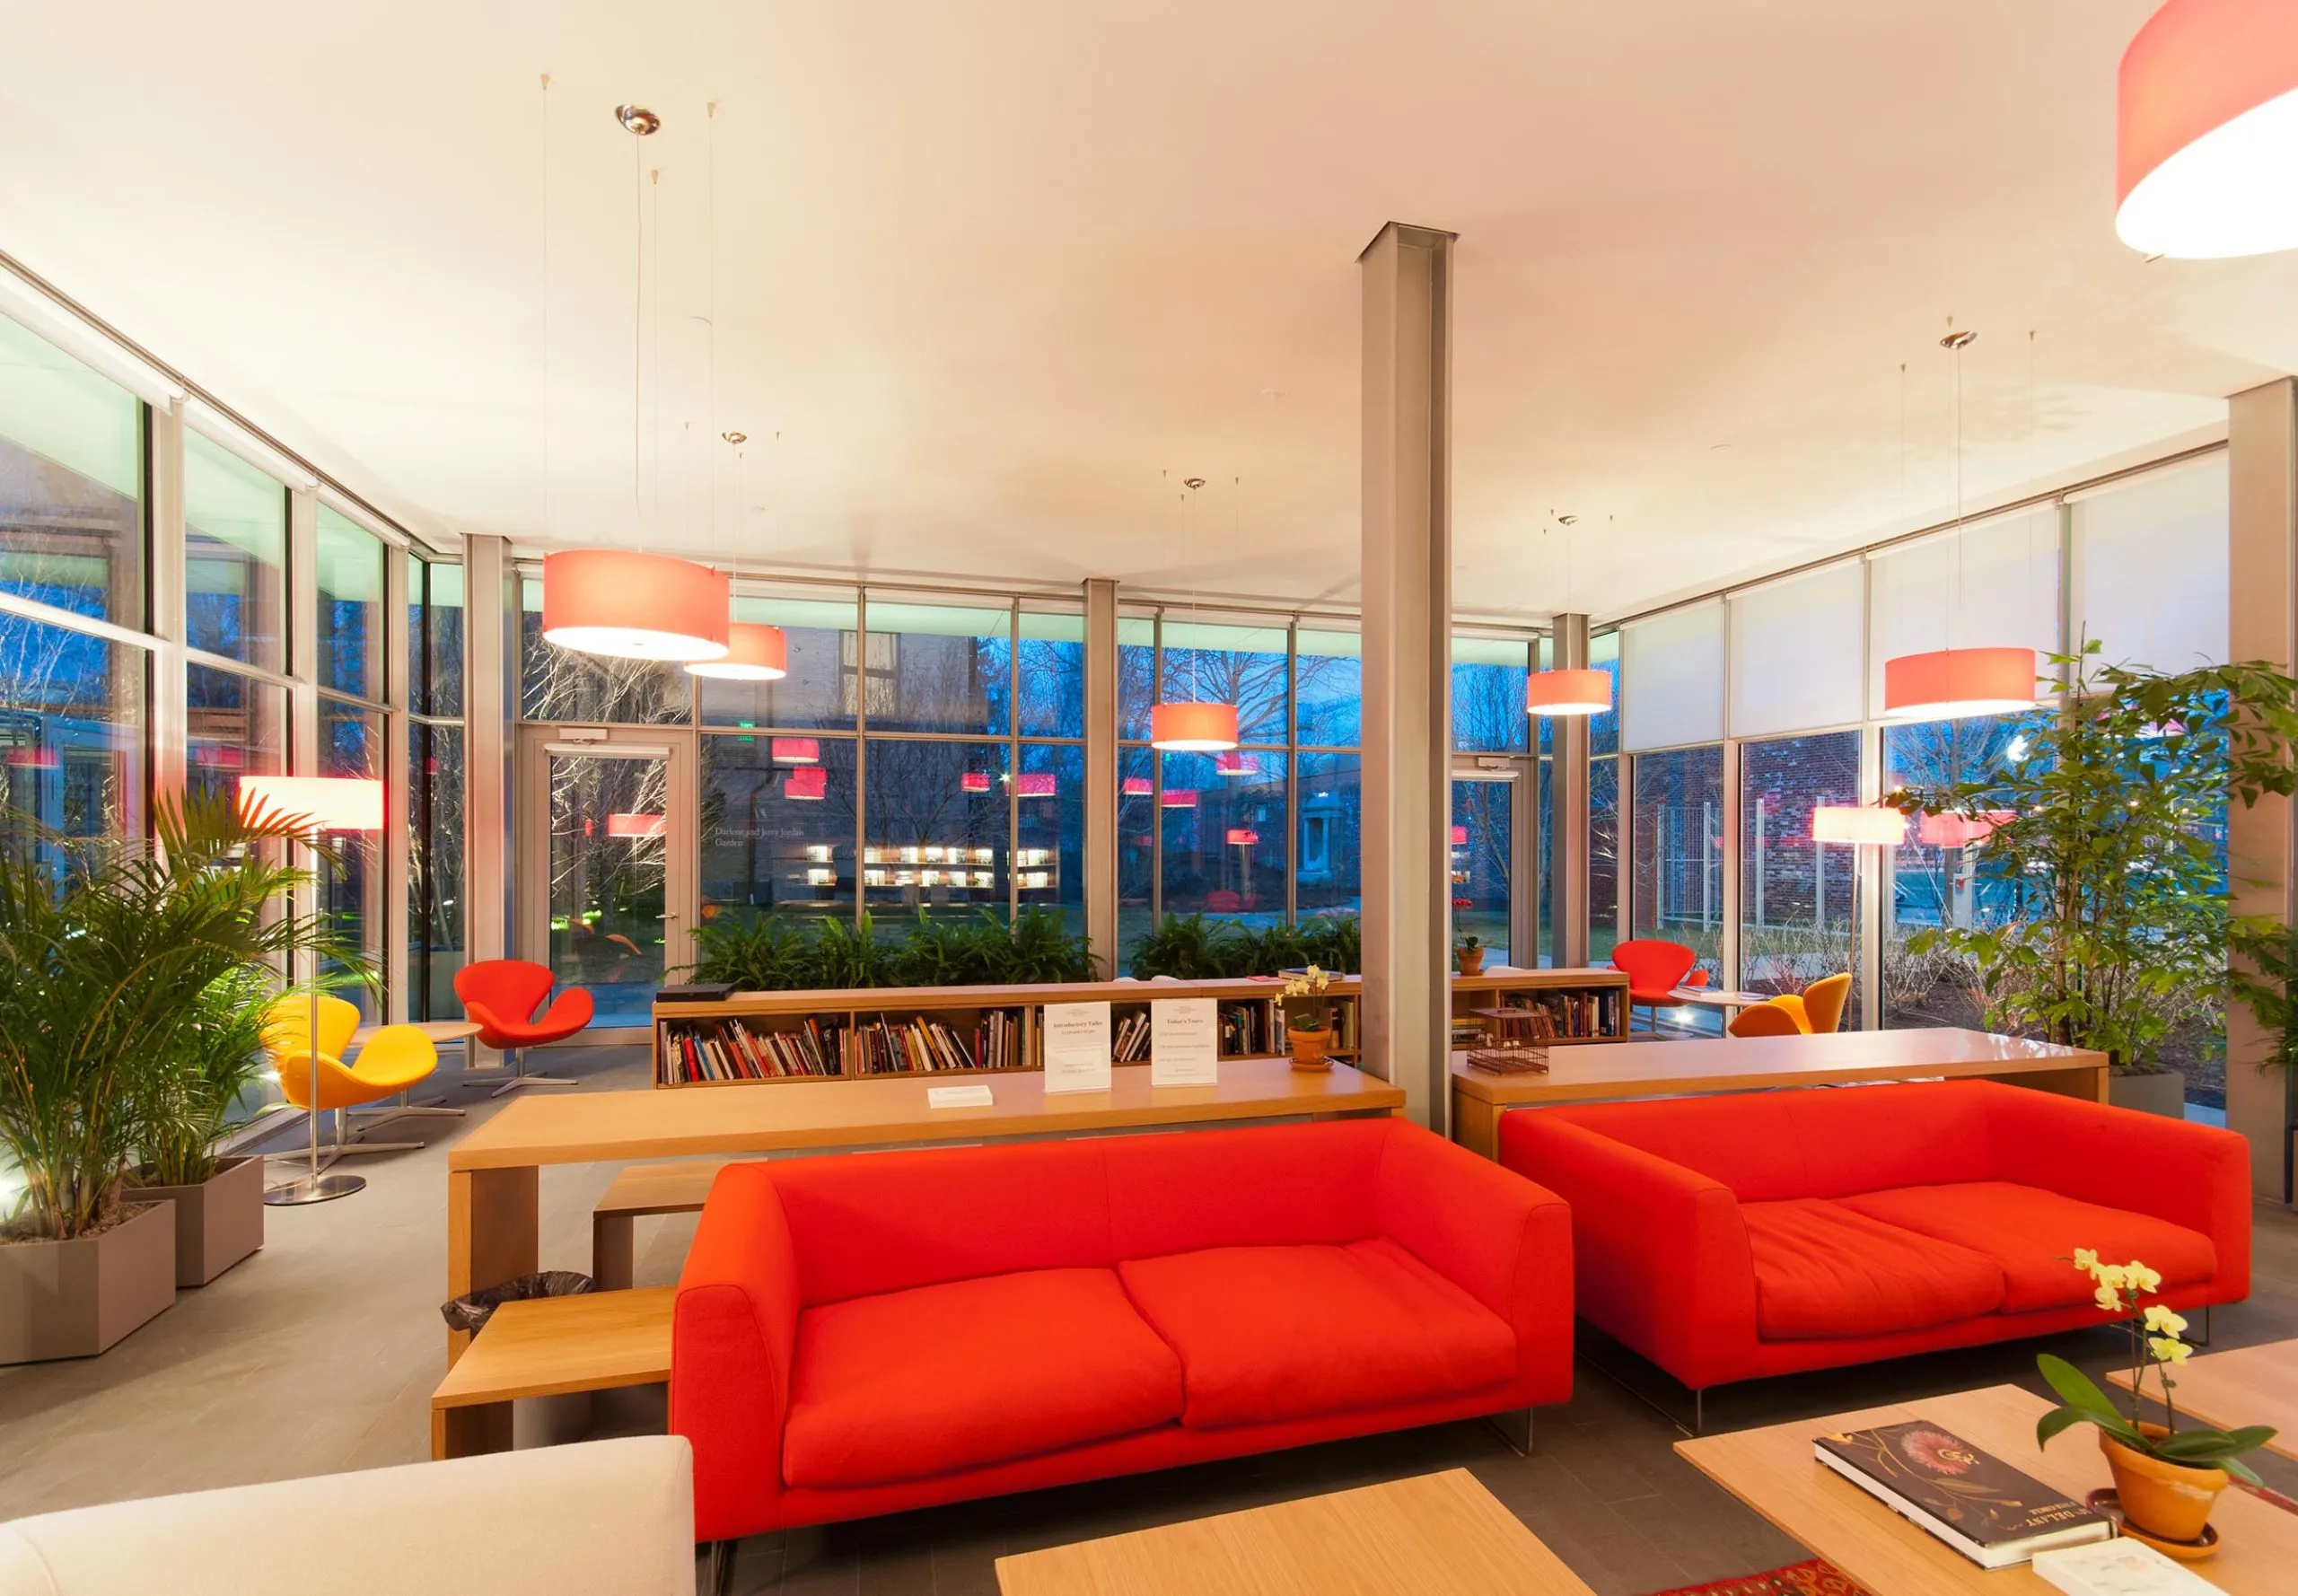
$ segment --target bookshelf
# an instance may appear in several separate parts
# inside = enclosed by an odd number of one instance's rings
[[[775,1084],[792,1080],[985,1074],[1040,1068],[1039,1033],[1042,1012],[1050,1004],[1110,1001],[1115,1063],[1147,1062],[1149,1004],[1161,998],[1210,997],[1217,1004],[1223,1058],[1267,1057],[1286,1052],[1280,979],[1118,981],[982,987],[740,993],[715,1002],[653,1006],[653,1079],[658,1087]],[[1592,969],[1501,969],[1451,981],[1454,1025],[1482,1025],[1477,1009],[1538,1004],[1550,1010],[1555,1045],[1626,1040],[1628,981],[1619,970]],[[1358,978],[1344,976],[1332,984],[1335,1057],[1353,1063],[1360,1052]]]

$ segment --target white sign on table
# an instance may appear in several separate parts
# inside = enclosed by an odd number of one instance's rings
[[[1048,1094],[1074,1092],[1105,1091],[1111,1089],[1112,1029],[1110,1003],[1048,1003],[1043,1009],[1042,1037],[1044,1077],[1043,1091]]]
[[[930,1087],[927,1092],[929,1108],[938,1109],[967,1108],[986,1108],[995,1106],[991,1090],[987,1085],[973,1084],[960,1086]]]
[[[1213,998],[1161,999],[1152,1003],[1151,1087],[1217,1085],[1218,1051],[1217,1003]]]

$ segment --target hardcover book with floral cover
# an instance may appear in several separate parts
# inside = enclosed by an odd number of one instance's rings
[[[1986,1568],[2001,1567],[2025,1561],[2042,1549],[2108,1539],[2113,1529],[2103,1516],[1936,1425],[1920,1420],[1820,1437],[1814,1443],[1818,1460]]]

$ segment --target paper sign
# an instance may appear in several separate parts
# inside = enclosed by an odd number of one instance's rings
[[[1151,1083],[1152,1087],[1217,1084],[1217,1004],[1211,998],[1155,1000],[1152,1004]]]
[[[1111,1084],[1112,1029],[1110,1003],[1105,1002],[1047,1004],[1043,1011],[1042,1039],[1044,1077],[1043,1091],[1048,1093],[1110,1090]]]
[[[994,1101],[990,1087],[982,1083],[959,1086],[932,1087],[928,1089],[929,1109],[985,1108],[993,1106]]]

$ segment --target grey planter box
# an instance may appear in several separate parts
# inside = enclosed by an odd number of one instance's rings
[[[262,1247],[265,1236],[264,1169],[262,1157],[256,1155],[224,1161],[215,1177],[198,1186],[132,1188],[130,1200],[168,1200],[174,1204],[176,1246],[175,1285],[180,1288],[202,1286]]]
[[[2177,1119],[2185,1118],[2184,1076],[2180,1072],[2166,1071],[2151,1074],[2109,1074],[2109,1102],[2113,1106]]]
[[[173,1303],[175,1293],[175,1221],[170,1202],[132,1203],[129,1218],[98,1235],[65,1241],[41,1241],[0,1243],[0,1365],[101,1354]]]

